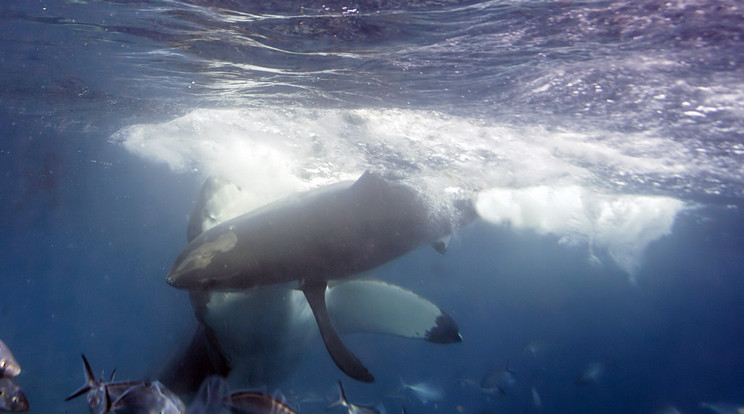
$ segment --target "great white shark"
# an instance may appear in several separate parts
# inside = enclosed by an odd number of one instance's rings
[[[205,376],[213,374],[240,378],[249,385],[261,385],[289,375],[299,363],[317,327],[332,358],[339,368],[354,379],[371,383],[374,378],[342,341],[338,332],[378,332],[423,339],[437,343],[459,342],[461,338],[454,320],[429,301],[403,288],[377,280],[348,278],[367,272],[424,244],[431,243],[441,252],[443,239],[475,218],[474,208],[467,202],[458,205],[455,214],[437,214],[416,191],[404,185],[390,182],[374,173],[367,172],[354,182],[342,182],[288,197],[243,214],[239,203],[234,203],[241,190],[232,183],[216,178],[207,180],[191,215],[187,232],[189,242],[177,258],[167,277],[168,284],[189,291],[199,326],[189,346],[168,365],[162,380],[177,391],[194,391]]]

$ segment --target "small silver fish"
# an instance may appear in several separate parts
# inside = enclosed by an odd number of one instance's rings
[[[338,407],[342,407],[346,408],[348,414],[380,414],[379,410],[375,408],[366,406],[362,406],[351,403],[347,400],[341,381],[338,382],[339,387],[340,395],[338,400],[331,404],[326,408],[326,411]]]
[[[21,370],[20,366],[15,359],[9,348],[5,344],[1,339],[0,341],[0,377],[5,377],[7,378],[14,377],[20,374]]]
[[[665,405],[665,406],[658,410],[655,414],[682,414],[675,406],[671,405]]]
[[[536,359],[546,351],[550,347],[550,343],[545,341],[537,340],[532,340],[524,347],[523,352],[530,355]]]
[[[136,382],[122,382],[114,383],[112,382],[106,383],[102,378],[96,379],[88,362],[85,356],[81,355],[83,362],[84,374],[86,381],[83,385],[64,400],[69,401],[85,393],[91,414],[105,414],[110,406],[112,399],[118,398],[128,389],[138,383]],[[113,374],[111,379],[113,381]]]
[[[735,404],[727,403],[713,403],[701,402],[700,406],[716,413],[721,414],[744,414],[744,405]]]
[[[183,414],[185,410],[185,406],[179,398],[158,381],[146,381],[130,387],[110,404],[108,413],[125,414]]]
[[[228,383],[222,378],[215,375],[206,379],[202,384],[192,404],[188,409],[187,414],[298,414],[282,401],[265,393],[249,391],[239,391],[230,393]]]
[[[424,404],[431,402],[438,402],[442,400],[444,393],[442,389],[433,384],[422,382],[411,384],[407,384],[401,376],[401,388],[409,391]]]
[[[475,378],[471,378],[465,377],[458,373],[456,375],[456,383],[461,387],[479,387],[480,380]]]
[[[247,391],[240,391],[230,394],[230,401],[227,405],[230,409],[232,414],[298,414],[286,404],[278,399],[264,393]]]
[[[0,378],[0,412],[25,412],[29,410],[29,404],[21,388],[9,378]]]
[[[531,389],[533,404],[535,408],[540,409],[542,405],[540,396],[539,395],[535,387],[532,387]]]
[[[506,387],[513,385],[516,381],[516,374],[508,365],[504,368],[493,368],[488,370],[481,379],[480,388],[485,391],[494,393],[497,392],[503,395],[506,395]]]
[[[229,397],[230,393],[228,384],[224,378],[217,376],[210,376],[203,381],[194,399],[188,408],[185,414],[230,414],[230,410],[222,405]]]
[[[297,393],[290,390],[286,400],[291,401],[296,405],[298,411],[300,411],[303,405],[309,405],[322,404],[327,403],[326,399],[319,395],[313,392],[305,392]]]
[[[594,362],[589,364],[585,370],[576,378],[575,383],[577,385],[586,385],[597,382],[604,372],[604,364],[598,362]]]
[[[113,382],[113,375],[107,384],[102,378],[96,379],[85,356],[81,354],[83,361],[86,383],[64,400],[69,401],[85,393],[91,414],[103,414],[114,413],[121,414],[130,413],[182,414],[185,410],[185,406],[178,397],[157,381],[135,381]]]

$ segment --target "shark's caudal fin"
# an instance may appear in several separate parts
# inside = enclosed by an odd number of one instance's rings
[[[352,378],[364,382],[373,382],[374,378],[355,355],[346,347],[332,323],[326,307],[325,296],[327,284],[326,280],[312,283],[303,283],[302,290],[312,310],[322,337],[330,356],[341,370]]]

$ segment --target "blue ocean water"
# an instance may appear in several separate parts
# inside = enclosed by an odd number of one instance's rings
[[[18,379],[36,413],[86,412],[84,401],[62,401],[83,382],[79,353],[86,354],[95,369],[125,380],[151,377],[193,332],[193,313],[186,294],[165,284],[165,275],[184,244],[187,219],[204,178],[218,173],[240,183],[257,205],[291,192],[357,176],[369,168],[398,177],[441,202],[466,193],[476,199],[483,219],[456,234],[444,256],[424,247],[377,270],[376,276],[412,290],[436,303],[459,323],[464,342],[447,346],[368,334],[348,335],[346,342],[378,379],[373,385],[356,383],[337,370],[318,338],[299,370],[279,388],[301,413],[323,412],[341,378],[352,402],[384,405],[388,412],[428,413],[565,412],[605,413],[710,412],[744,406],[744,219],[744,41],[744,8],[734,0],[642,1],[135,1],[7,1],[0,5],[0,198],[0,335],[24,368]],[[424,403],[400,387],[401,377],[408,383],[427,383],[443,389],[441,401]],[[508,368],[515,373],[498,391],[479,386],[487,373]],[[576,381],[593,366],[597,377]]]

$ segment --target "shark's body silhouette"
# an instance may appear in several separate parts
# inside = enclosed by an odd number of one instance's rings
[[[207,374],[228,374],[237,369],[246,377],[259,376],[251,385],[262,382],[260,378],[274,375],[282,366],[295,366],[302,353],[297,344],[308,341],[314,329],[310,309],[329,352],[338,367],[354,379],[369,382],[374,378],[339,338],[337,327],[343,332],[359,331],[388,333],[426,339],[440,344],[461,340],[455,322],[430,302],[400,287],[373,280],[346,280],[350,276],[365,272],[396,258],[424,244],[437,241],[474,218],[473,210],[466,204],[455,219],[434,214],[418,194],[409,187],[389,182],[368,171],[354,183],[340,183],[285,198],[236,217],[227,208],[230,190],[240,192],[234,185],[214,179],[208,180],[192,213],[188,229],[189,243],[176,260],[166,279],[175,287],[189,290],[200,327],[189,348],[165,372],[176,379],[186,376],[194,378],[186,387],[193,391]],[[285,342],[294,337],[290,347],[271,345],[269,338]],[[260,358],[261,351],[272,353],[271,358]]]

